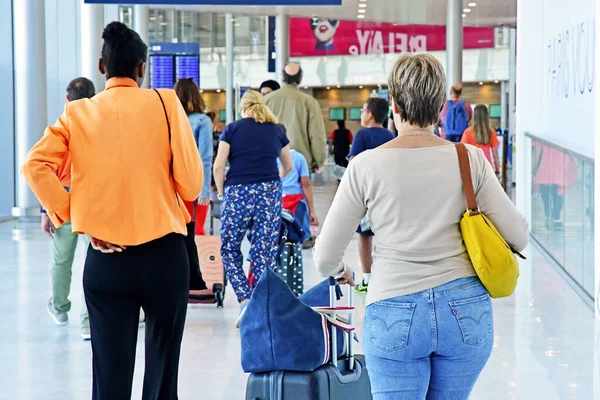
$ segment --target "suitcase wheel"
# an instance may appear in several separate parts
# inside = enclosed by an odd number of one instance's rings
[[[223,292],[221,291],[217,292],[216,291],[215,296],[216,300],[217,308],[223,308],[224,306],[224,299]]]
[[[217,283],[213,285],[213,290],[215,298],[215,301],[217,305],[217,308],[223,308],[224,304],[224,286],[221,284],[217,284]]]

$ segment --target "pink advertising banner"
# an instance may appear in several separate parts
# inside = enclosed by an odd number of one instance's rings
[[[334,55],[358,55],[434,51],[442,51],[446,49],[446,27],[433,25],[400,25],[388,23],[382,23],[303,18],[290,18],[290,53],[291,57]],[[494,48],[494,28],[464,27],[464,49]]]

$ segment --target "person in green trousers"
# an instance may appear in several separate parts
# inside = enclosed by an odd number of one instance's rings
[[[73,233],[71,229],[71,224],[67,223],[55,230],[47,214],[42,213],[42,230],[53,237],[53,262],[51,274],[52,278],[52,297],[49,301],[48,306],[48,311],[58,325],[68,325],[68,313],[71,308],[71,302],[69,298],[72,273],[72,267],[78,240],[80,235]],[[90,336],[89,321],[84,298],[80,315],[81,332],[83,340],[89,340]],[[81,235],[86,247],[89,245],[89,238],[85,235]]]
[[[42,209],[42,219],[41,226],[43,231],[53,239],[53,261],[51,274],[52,278],[52,296],[48,303],[48,312],[57,324],[63,326],[69,324],[68,313],[72,307],[69,298],[73,263],[78,241],[80,235],[72,232],[71,223],[66,223],[56,230],[46,212]],[[67,87],[67,101],[73,101],[95,96],[95,85],[88,79],[80,77],[71,81]],[[67,191],[70,191],[71,177],[71,159],[68,155],[57,171],[58,176]],[[81,332],[83,340],[90,340],[90,330],[87,310],[84,299],[82,303],[82,309],[80,314]],[[81,235],[85,244],[89,247],[89,238],[85,235]]]

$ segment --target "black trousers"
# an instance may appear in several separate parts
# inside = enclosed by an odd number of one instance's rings
[[[93,358],[93,400],[131,400],[140,306],[146,313],[145,370],[142,400],[177,400],[178,370],[181,344],[186,316],[189,287],[189,263],[183,235],[172,234],[139,246],[129,247],[121,253],[104,254],[89,247],[85,264],[83,282],[90,323]]]

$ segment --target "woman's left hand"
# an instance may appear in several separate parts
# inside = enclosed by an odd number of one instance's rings
[[[336,281],[341,285],[347,284],[351,286],[355,286],[353,270],[350,267],[346,265],[346,271],[344,275]]]
[[[310,220],[311,226],[316,227],[320,226],[319,225],[318,217],[317,217],[316,213],[310,213]]]

